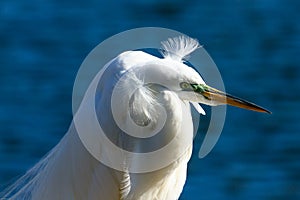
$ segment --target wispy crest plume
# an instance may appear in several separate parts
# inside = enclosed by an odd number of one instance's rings
[[[174,60],[181,61],[186,60],[189,58],[189,54],[190,54],[198,48],[200,48],[201,47],[199,43],[196,39],[191,38],[187,36],[181,35],[183,36],[173,37],[175,38],[170,38],[167,40],[162,42],[162,53],[165,58],[170,58]]]

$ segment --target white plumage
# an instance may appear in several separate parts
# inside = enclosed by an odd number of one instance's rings
[[[185,183],[187,170],[187,163],[191,157],[193,133],[193,124],[190,108],[190,102],[199,113],[205,113],[198,103],[205,103],[209,105],[209,101],[218,101],[221,105],[227,97],[222,93],[216,93],[208,86],[203,91],[198,88],[206,85],[197,72],[182,62],[192,52],[199,47],[198,41],[184,36],[162,42],[164,58],[159,58],[141,51],[132,51],[124,52],[108,63],[100,83],[91,82],[91,86],[97,83],[96,98],[87,93],[76,115],[88,130],[91,117],[87,106],[89,101],[95,101],[95,110],[102,124],[112,132],[105,134],[112,134],[118,127],[111,125],[112,115],[108,114],[110,101],[107,97],[113,98],[113,90],[121,76],[125,77],[121,85],[118,89],[121,91],[116,117],[120,119],[120,125],[124,126],[142,138],[149,136],[144,134],[148,131],[155,130],[161,121],[160,108],[164,109],[167,115],[160,133],[159,141],[152,140],[153,144],[140,144],[138,140],[131,142],[118,135],[112,139],[115,144],[136,152],[144,152],[146,148],[151,148],[155,144],[168,144],[169,139],[174,141],[175,148],[162,155],[166,159],[172,160],[172,162],[158,169],[136,173],[132,170],[137,166],[143,165],[138,158],[132,156],[129,160],[126,156],[119,162],[124,165],[123,171],[116,170],[103,164],[89,150],[95,147],[86,147],[79,136],[73,120],[68,131],[62,140],[38,163],[6,191],[2,198],[7,198],[21,200],[94,200],[98,199],[109,200],[121,199],[144,200],[151,200],[155,199],[168,200],[178,199]],[[99,149],[95,151],[101,155],[106,149],[100,145]],[[133,94],[128,94],[129,88],[137,88]],[[129,127],[133,121],[137,128]],[[209,98],[215,95],[220,98]],[[164,162],[163,158],[156,162]],[[128,104],[124,103],[127,97]],[[146,130],[145,132],[135,130]]]

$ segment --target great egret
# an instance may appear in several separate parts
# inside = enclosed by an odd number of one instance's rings
[[[200,75],[183,61],[189,54],[199,47],[197,40],[183,36],[163,41],[162,52],[163,58],[156,57],[143,51],[128,51],[119,55],[107,64],[100,73],[101,77],[96,84],[91,84],[68,131],[61,141],[39,162],[5,192],[1,199],[63,200],[92,200],[101,199],[105,200],[126,199],[136,200],[141,199],[156,199],[169,200],[178,199],[182,191],[186,179],[187,163],[191,157],[192,147],[193,123],[191,118],[190,103],[194,106],[199,113],[206,114],[198,103],[214,106],[224,104],[235,106],[260,112],[270,112],[265,109],[249,102],[232,96],[206,85]],[[94,110],[103,132],[115,146],[125,149],[123,153],[135,152],[130,156],[119,157],[117,166],[101,162],[103,158],[114,159],[111,151],[103,147],[101,141],[88,146],[91,142],[89,136],[89,129],[93,124],[88,106],[90,102],[94,102]],[[139,154],[153,152],[168,145],[172,139],[173,149],[162,152],[161,159],[155,160],[159,164],[167,160],[173,161],[163,167],[155,168],[155,163],[146,163],[155,169],[138,171],[138,167],[146,164],[135,157]],[[86,131],[86,136],[78,135],[79,131]],[[76,126],[75,120],[81,124],[82,130]],[[91,95],[94,86],[95,96]],[[183,141],[188,144],[182,146]]]

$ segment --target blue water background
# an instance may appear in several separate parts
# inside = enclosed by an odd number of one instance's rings
[[[22,174],[35,163],[59,141],[67,130],[72,118],[71,99],[73,83],[81,63],[88,53],[97,45],[108,37],[125,30],[138,27],[151,26],[170,28],[184,33],[199,40],[215,61],[223,77],[227,92],[253,101],[274,111],[272,115],[257,113],[228,107],[226,122],[221,138],[211,153],[203,159],[196,157],[200,146],[201,134],[199,133],[195,141],[194,155],[189,164],[188,179],[180,199],[300,199],[300,125],[299,121],[300,79],[300,0],[248,0],[210,1],[180,0],[106,1],[86,0],[74,1],[62,0],[28,1],[0,0],[0,183],[2,187],[15,177]],[[199,130],[206,130],[201,125]]]

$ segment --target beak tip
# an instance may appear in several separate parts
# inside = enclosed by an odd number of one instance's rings
[[[264,111],[268,114],[272,114],[272,112],[268,110]]]

